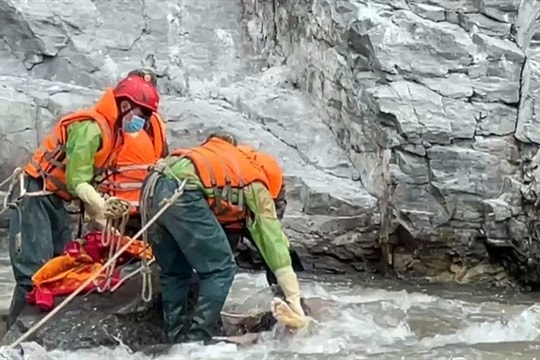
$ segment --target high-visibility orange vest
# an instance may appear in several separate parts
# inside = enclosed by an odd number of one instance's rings
[[[132,205],[131,214],[136,214],[139,210],[139,202],[140,194],[143,182],[148,174],[149,168],[152,165],[162,156],[164,150],[165,136],[165,130],[164,125],[159,116],[153,115],[150,120],[152,137],[146,130],[142,130],[136,133],[123,133],[123,145],[115,158],[114,163],[105,171],[99,182],[99,191],[122,199],[128,201]]]
[[[187,149],[176,149],[172,155],[190,159],[196,169],[198,176],[204,187],[212,191],[213,196],[208,199],[209,204],[221,224],[236,223],[246,218],[248,212],[243,200],[243,192],[239,191],[240,200],[236,203],[231,202],[231,189],[241,189],[255,182],[260,182],[268,188],[268,181],[264,171],[243,152],[235,146],[219,138],[212,138],[200,146]]]
[[[41,145],[34,153],[30,161],[24,169],[27,174],[34,178],[43,177],[45,189],[53,192],[66,201],[72,200],[73,196],[67,191],[65,171],[66,167],[66,152],[67,132],[68,126],[78,121],[94,120],[101,128],[102,140],[101,147],[95,155],[94,164],[97,174],[107,167],[114,157],[117,141],[114,127],[118,117],[118,111],[112,88],[106,90],[104,94],[93,108],[74,112],[60,119],[53,128],[45,137]]]

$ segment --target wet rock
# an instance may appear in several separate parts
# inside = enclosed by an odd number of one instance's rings
[[[0,354],[4,359],[15,360],[52,360],[52,358],[48,355],[46,350],[38,344],[34,342],[24,342],[13,348],[5,347],[0,347]]]
[[[34,341],[43,346],[48,350],[55,349],[74,350],[102,346],[113,347],[123,343],[135,352],[166,342],[164,336],[158,278],[158,271],[154,268],[153,278],[154,292],[152,300],[148,303],[143,302],[140,297],[142,281],[140,276],[134,277],[113,293],[81,295],[77,297],[26,340]],[[269,330],[276,322],[268,310],[251,313],[227,312],[227,306],[222,315],[222,324],[216,330],[215,336],[235,336]],[[14,325],[2,338],[2,344],[8,345],[17,339],[47,314],[32,306],[26,306],[23,312]],[[196,279],[189,295],[191,307],[197,293]],[[57,298],[56,305],[60,303],[63,298]]]
[[[366,189],[379,199],[379,208],[384,217],[381,221],[393,243],[394,267],[399,274],[425,276],[449,274],[449,280],[458,280],[450,268],[452,264],[462,264],[475,272],[458,278],[478,279],[478,272],[485,271],[485,277],[494,279],[499,271],[482,265],[484,260],[491,259],[501,264],[514,276],[523,282],[538,282],[540,255],[524,240],[532,235],[528,227],[538,216],[536,209],[538,136],[534,109],[538,107],[536,83],[540,77],[536,23],[540,13],[540,6],[534,1],[514,2],[433,1],[426,4],[410,1],[385,1],[360,2],[329,0],[261,1],[243,0],[250,12],[252,23],[259,25],[267,42],[261,46],[269,54],[270,64],[286,64],[291,70],[294,85],[311,95],[314,102],[326,115],[324,119],[352,160]],[[520,259],[513,269],[492,252],[495,242],[511,244],[504,248]],[[390,156],[382,156],[389,149]]]
[[[118,344],[118,340],[127,341],[127,345],[135,348],[149,344],[163,343],[163,334],[160,327],[161,317],[155,302],[159,293],[155,294],[153,302],[147,304],[141,301],[140,294],[142,282],[140,277],[136,277],[111,294],[91,294],[77,297],[49,321],[44,324],[39,330],[29,337],[28,341],[34,341],[48,349],[68,349],[89,348],[99,346],[114,346]],[[2,339],[2,344],[10,344],[18,338],[29,329],[40,319],[47,315],[34,306],[26,306],[23,312],[12,327]],[[63,298],[59,298],[54,300],[57,306]]]
[[[157,271],[153,271],[154,293],[151,302],[146,303],[141,300],[140,295],[142,282],[140,277],[133,278],[113,293],[96,294],[96,293],[78,296],[56,315],[24,341],[37,343],[49,351],[56,349],[74,351],[79,349],[94,348],[99,346],[114,347],[122,343],[135,352],[141,351],[146,354],[155,356],[167,353],[171,345],[166,343],[162,329],[163,325]],[[274,288],[265,288],[260,291],[251,293],[247,298],[241,298],[233,295],[228,298],[221,314],[221,322],[214,330],[215,341],[224,341],[242,345],[252,344],[262,339],[269,339],[275,336],[270,332],[277,323],[270,311],[270,301],[275,296],[284,296]],[[27,306],[12,328],[1,339],[1,345],[10,345],[47,314],[32,306]],[[337,307],[332,306],[332,302],[326,299],[314,297],[302,299],[302,306],[307,314],[317,320],[336,316]],[[190,292],[189,315],[197,295],[197,281],[195,277]],[[57,298],[56,305],[60,303],[63,298]]]

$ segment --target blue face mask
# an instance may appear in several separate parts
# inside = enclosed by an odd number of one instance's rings
[[[139,116],[133,115],[130,121],[124,121],[123,126],[123,131],[127,133],[134,133],[138,132],[144,128],[145,124],[145,119]]]

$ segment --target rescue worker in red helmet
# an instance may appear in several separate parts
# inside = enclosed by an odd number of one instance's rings
[[[40,267],[53,257],[61,254],[66,243],[71,240],[70,217],[63,203],[78,199],[82,202],[87,213],[92,219],[103,222],[105,213],[114,209],[108,209],[106,200],[96,191],[93,185],[96,177],[103,169],[107,168],[116,155],[119,145],[118,141],[123,130],[137,127],[157,111],[159,103],[159,94],[154,86],[139,76],[130,75],[123,79],[113,88],[106,89],[100,99],[90,108],[74,112],[62,117],[44,139],[24,169],[24,194],[14,193],[11,198],[16,199],[17,211],[12,211],[9,229],[9,253],[16,284],[10,307],[8,326],[12,325],[24,307],[26,294],[32,287],[32,276]]]
[[[147,175],[149,167],[159,159],[168,155],[168,148],[165,125],[160,115],[155,111],[146,121],[124,129],[121,140],[122,144],[117,155],[108,168],[97,181],[99,184],[98,189],[100,193],[119,198],[131,204],[130,217],[125,230],[126,235],[130,236],[136,233],[141,227],[141,221],[139,207],[139,199],[143,181]],[[154,86],[157,86],[157,77],[153,70],[148,68],[139,68],[131,71],[127,74],[140,77]]]

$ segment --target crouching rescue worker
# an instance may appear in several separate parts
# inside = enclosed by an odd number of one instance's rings
[[[120,149],[117,155],[110,165],[98,179],[100,193],[123,199],[131,204],[130,215],[125,234],[132,237],[141,227],[141,222],[139,208],[139,201],[142,184],[148,173],[150,167],[159,159],[168,155],[165,125],[158,113],[154,112],[148,117],[140,117],[123,124],[123,130],[120,141]],[[157,86],[157,76],[151,69],[141,68],[130,71],[128,75],[138,76],[155,87]]]
[[[277,218],[281,221],[284,215],[287,206],[285,182],[283,172],[279,163],[273,156],[264,152],[256,151],[248,145],[237,145],[238,149],[240,150],[260,167],[265,174],[268,181],[268,191],[272,197],[276,210]],[[246,227],[246,219],[240,221],[234,221],[227,223],[221,223],[228,237],[234,252],[242,238],[246,238],[257,250],[260,254],[261,252],[251,234]],[[301,271],[305,270],[299,257],[295,250],[288,243],[293,268],[295,272]],[[276,279],[268,264],[262,259],[263,266],[266,272],[266,277],[269,285],[272,286],[278,284]]]
[[[24,194],[13,194],[17,197],[18,207],[10,219],[9,244],[9,253],[16,284],[11,304],[8,322],[10,327],[24,308],[26,293],[32,289],[32,275],[53,257],[62,254],[66,243],[71,240],[69,216],[63,203],[77,198],[81,200],[89,216],[96,221],[103,222],[107,212],[114,213],[114,201],[106,201],[92,186],[96,174],[108,167],[118,151],[118,135],[127,124],[140,122],[140,118],[147,119],[158,109],[159,96],[154,86],[137,76],[128,76],[120,81],[114,88],[107,89],[95,105],[91,108],[71,113],[60,119],[35,152],[31,160],[24,168]]]
[[[236,267],[232,250],[220,222],[247,219],[247,227],[277,279],[278,283],[284,292],[287,300],[296,315],[294,326],[301,327],[305,325],[305,316],[301,306],[299,285],[292,267],[286,238],[276,214],[274,203],[268,189],[268,181],[262,169],[232,143],[212,135],[208,140],[198,147],[174,150],[167,158],[160,161],[144,183],[143,194],[154,194],[148,199],[140,199],[148,204],[149,217],[154,216],[160,209],[164,200],[171,197],[182,180],[187,180],[185,192],[156,222],[150,231],[150,240],[155,258],[161,269],[160,278],[166,333],[170,342],[211,340],[213,328],[220,318],[220,313],[233,281]],[[182,334],[182,326],[185,319],[190,282],[194,269],[200,278],[199,297],[194,312],[194,317],[189,324],[186,332]]]

